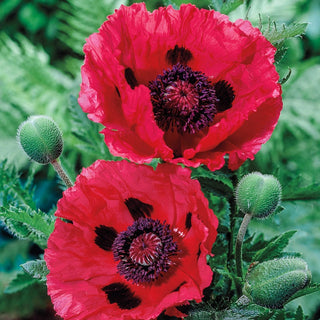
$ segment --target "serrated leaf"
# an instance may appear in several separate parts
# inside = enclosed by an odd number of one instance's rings
[[[306,200],[319,199],[320,199],[320,183],[314,183],[307,186],[305,186],[301,187],[301,179],[297,179],[297,180],[290,184],[287,184],[283,191],[282,201]]]
[[[277,47],[277,51],[276,51],[274,59],[276,64],[280,63],[286,54],[288,49],[288,48],[284,46],[282,42],[281,42],[275,47]],[[280,83],[282,84],[281,81]]]
[[[233,11],[237,8],[244,3],[244,0],[231,0],[227,1],[224,1],[220,12],[227,15]]]
[[[3,293],[4,289],[2,286],[6,287],[9,283],[7,277],[10,277],[12,280],[12,274],[2,273],[0,271],[0,318],[4,320],[5,319],[34,319],[34,310],[42,310],[46,309],[50,302],[47,294],[47,290],[45,285],[41,284],[37,281],[29,286],[26,286],[25,288],[14,293]]]
[[[289,68],[289,70],[286,76],[285,76],[279,80],[279,83],[282,85],[286,83],[290,77],[291,75],[292,70]]]
[[[231,227],[230,212],[230,205],[228,201],[224,198],[210,194],[206,196],[209,201],[209,205],[210,209],[212,209],[218,218],[219,220],[218,232],[221,233],[231,232],[230,225]]]
[[[0,206],[5,206],[6,208],[9,204],[20,205],[26,205],[34,209],[36,208],[35,202],[32,197],[31,181],[33,177],[32,173],[30,174],[28,183],[23,186],[19,179],[19,176],[16,170],[13,166],[7,164],[6,160],[0,162]]]
[[[264,249],[258,251],[255,256],[254,255],[253,261],[258,261],[260,262],[277,258],[280,256],[284,248],[288,245],[289,241],[291,238],[296,232],[296,230],[292,230],[284,233],[279,236],[275,239],[270,242]]]
[[[200,166],[200,167],[193,169],[191,176],[193,179],[197,179],[200,183],[201,187],[203,191],[208,198],[210,194],[217,196],[228,197],[233,196],[233,184],[230,177],[230,174],[226,173],[221,170],[219,170],[212,172],[208,168],[204,166]]]
[[[199,310],[201,311],[195,311],[190,314],[187,319],[192,320],[207,320],[216,319],[214,313],[209,311]]]
[[[255,304],[251,304],[245,305],[243,306],[235,303],[227,310],[218,313],[214,319],[219,320],[265,320],[270,319],[275,312],[270,310],[270,309],[259,306]]]
[[[47,267],[46,262],[43,260],[35,260],[33,261],[29,261],[21,265],[25,272],[27,272],[32,278],[37,279],[44,282],[46,281],[46,276],[48,275],[49,271]]]
[[[269,320],[285,320],[285,315],[284,311],[277,311],[274,316],[271,316],[273,317]]]
[[[264,31],[263,34],[271,43],[276,44],[281,42],[289,38],[300,36],[305,33],[308,24],[306,23],[297,23],[291,24],[287,26],[283,24],[282,27],[278,27],[274,21],[273,26],[270,22],[268,30]]]
[[[98,124],[90,121],[80,107],[75,96],[71,95],[69,102],[69,111],[71,116],[71,120],[72,134],[82,143],[75,143],[72,145],[84,154],[91,154],[95,159],[99,158],[109,160],[115,160],[120,159],[111,155],[107,147],[104,142],[103,136],[99,132],[102,127]]]
[[[293,320],[304,320],[305,318],[303,312],[303,310],[301,306],[298,306],[298,307],[295,314],[295,319]]]
[[[85,43],[85,39],[91,34],[97,31],[101,24],[105,21],[107,16],[113,13],[114,9],[119,7],[125,1],[117,0],[112,1],[106,0],[97,1],[93,0],[81,1],[75,0],[59,1],[59,9],[57,16],[59,20],[58,29],[58,34],[59,40],[63,42],[79,55],[83,55],[83,44]]]
[[[55,218],[40,211],[41,210],[36,211],[31,209],[30,207],[26,207],[23,209],[11,206],[8,208],[0,207],[0,219],[2,219],[8,228],[13,234],[19,238],[24,239],[29,239],[37,244],[43,248],[47,247],[46,246],[47,240],[54,228],[54,224]]]
[[[244,3],[244,0],[225,0],[227,1],[219,0],[211,0],[211,4],[214,9],[224,14],[228,14],[233,11],[237,8]]]
[[[12,280],[6,288],[4,292],[7,293],[15,293],[37,282],[37,280],[32,278],[30,275],[23,272],[24,273],[17,273],[16,277]]]

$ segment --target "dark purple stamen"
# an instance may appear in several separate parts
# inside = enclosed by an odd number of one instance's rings
[[[161,275],[168,271],[172,263],[171,257],[176,254],[178,249],[175,241],[174,243],[169,224],[162,223],[158,220],[154,220],[150,218],[140,218],[128,227],[126,231],[120,233],[113,243],[112,248],[115,260],[119,262],[117,267],[120,274],[124,276],[126,280],[132,280],[135,284],[149,283],[155,280]]]
[[[164,71],[163,75],[158,75],[155,80],[150,82],[149,86],[153,111],[157,125],[164,131],[175,130],[180,134],[187,133],[197,133],[202,129],[208,127],[212,122],[217,111],[216,104],[218,100],[216,96],[214,87],[203,73],[199,71],[194,71],[189,67],[178,63],[170,69]]]

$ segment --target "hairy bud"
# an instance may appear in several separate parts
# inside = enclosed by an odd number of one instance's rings
[[[305,261],[299,258],[280,258],[256,264],[248,270],[245,283],[243,290],[243,294],[249,298],[254,303],[264,307],[276,309],[282,308],[296,292],[306,287],[311,282],[311,274]]]
[[[39,163],[43,164],[47,164],[55,160],[60,156],[62,152],[63,146],[62,134],[56,123],[49,117],[45,116],[31,116],[19,126],[17,135],[17,139],[22,148],[31,159]]]
[[[253,172],[243,177],[240,181],[236,189],[236,200],[237,204],[242,211],[247,214],[250,214],[257,218],[264,218],[273,213],[279,204],[281,199],[281,186],[278,180],[274,176],[270,175],[264,175],[258,172]]]

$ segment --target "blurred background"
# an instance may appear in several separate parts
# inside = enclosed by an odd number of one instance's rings
[[[18,203],[23,202],[19,183],[27,185],[34,195],[34,206],[46,212],[54,212],[57,200],[61,197],[63,187],[51,167],[31,163],[16,144],[16,132],[20,123],[30,115],[41,114],[51,116],[63,131],[65,144],[62,163],[73,180],[83,166],[88,166],[98,158],[113,159],[103,143],[103,137],[98,134],[100,126],[87,120],[77,103],[80,81],[80,68],[83,62],[82,46],[89,35],[96,31],[109,14],[122,4],[128,5],[139,1],[83,0],[0,0],[0,205],[3,205],[1,196],[10,186],[18,190],[11,198]],[[290,67],[291,75],[283,87],[284,109],[271,139],[264,145],[254,161],[247,163],[248,169],[277,175],[284,189],[284,210],[271,221],[253,222],[249,232],[263,232],[268,239],[281,232],[298,229],[289,249],[300,252],[309,265],[315,281],[320,282],[320,203],[319,199],[320,163],[320,0],[252,0],[249,9],[242,5],[230,14],[230,20],[248,17],[255,27],[262,23],[263,28],[267,28],[269,18],[280,23],[309,22],[306,33],[303,37],[286,40],[284,45],[288,50],[277,66],[280,78],[286,77]],[[35,283],[18,292],[4,292],[9,282],[20,270],[19,265],[30,259],[38,258],[44,251],[27,240],[17,240],[0,224],[0,319],[54,319],[45,287]],[[292,302],[293,306],[301,304],[309,319],[320,319],[320,294],[314,294]],[[146,0],[149,11],[168,3],[177,6],[191,1],[164,1]],[[201,0],[190,2],[204,8],[215,8],[218,1]],[[309,188],[313,184],[312,191],[308,196],[295,194],[297,186]],[[290,195],[300,199],[291,202]],[[85,127],[87,131],[81,131],[78,127]]]

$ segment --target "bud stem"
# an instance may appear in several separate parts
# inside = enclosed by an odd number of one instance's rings
[[[70,179],[66,173],[63,169],[59,161],[57,160],[52,160],[51,163],[55,170],[64,182],[68,189],[69,188],[73,186],[73,184]]]
[[[236,266],[237,276],[241,278],[242,279],[243,278],[242,263],[242,248],[243,240],[247,230],[247,228],[252,217],[252,215],[248,213],[246,213],[240,226],[236,241],[235,252]]]

